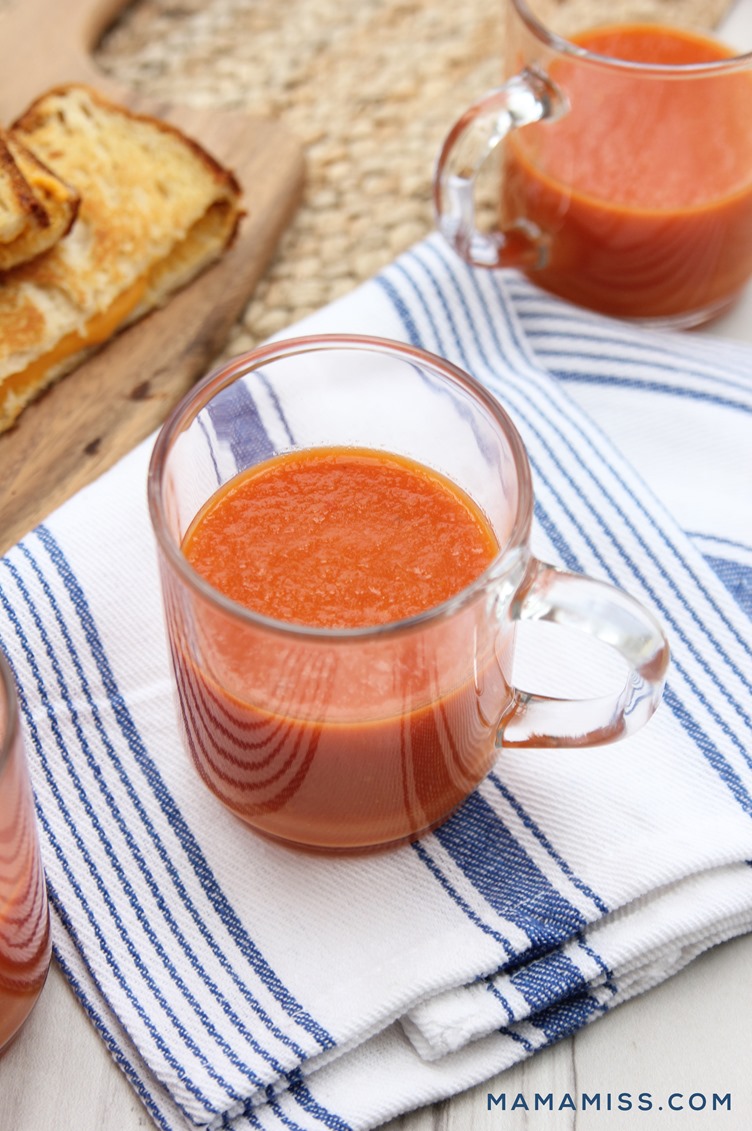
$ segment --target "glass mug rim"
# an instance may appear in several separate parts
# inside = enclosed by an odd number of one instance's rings
[[[193,387],[171,411],[158,433],[150,459],[147,480],[147,499],[152,526],[159,546],[171,568],[189,588],[245,625],[274,632],[288,638],[322,639],[331,642],[365,641],[425,627],[449,618],[471,603],[481,591],[498,581],[517,551],[528,545],[532,520],[533,500],[532,476],[526,449],[517,428],[497,399],[475,378],[445,358],[412,345],[387,338],[357,334],[317,334],[278,339],[248,351],[219,366]],[[517,478],[518,502],[510,533],[491,562],[475,580],[439,604],[417,614],[383,624],[346,628],[327,628],[284,621],[261,614],[230,599],[205,580],[189,562],[170,530],[165,508],[163,487],[166,465],[174,443],[214,396],[233,382],[271,362],[326,350],[375,352],[432,369],[438,376],[455,384],[484,405],[507,442]]]
[[[0,741],[0,774],[8,758],[19,729],[19,715],[16,685],[10,665],[2,649],[0,649],[0,696],[3,702],[5,711],[4,728]]]
[[[629,72],[636,75],[682,78],[686,79],[694,77],[702,78],[752,67],[752,51],[734,55],[713,62],[660,64],[626,60],[599,53],[581,46],[552,30],[536,16],[526,0],[509,0],[523,22],[537,38],[559,54],[570,56],[578,60]],[[626,21],[614,19],[612,23],[623,23]],[[706,34],[697,28],[698,35]]]

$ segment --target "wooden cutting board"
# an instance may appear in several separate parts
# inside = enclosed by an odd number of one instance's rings
[[[63,501],[101,473],[158,426],[183,393],[210,367],[251,295],[300,199],[304,170],[301,147],[278,122],[244,113],[151,104],[112,84],[94,65],[91,51],[126,0],[7,0],[0,4],[0,122],[8,126],[35,97],[58,82],[85,81],[127,105],[175,122],[235,173],[244,189],[245,217],[234,245],[220,262],[169,301],[168,305],[112,339],[106,346],[24,410],[13,430],[0,435],[0,553],[8,548]]]

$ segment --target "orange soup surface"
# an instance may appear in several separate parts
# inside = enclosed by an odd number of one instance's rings
[[[752,80],[749,70],[679,79],[561,57],[550,68],[551,77],[564,92],[571,108],[559,119],[525,127],[512,135],[507,144],[503,205],[506,220],[525,216],[551,237],[549,263],[534,275],[541,284],[575,301],[622,317],[661,318],[724,305],[743,286],[752,271],[752,131],[749,126]],[[575,42],[597,55],[644,64],[667,65],[713,63],[730,57],[733,52],[714,40],[661,25],[626,25],[596,29],[575,38]]]
[[[393,625],[387,632],[338,636],[276,631],[197,598],[188,615],[181,594],[166,587],[170,636],[188,748],[205,783],[234,812],[264,834],[295,844],[329,850],[367,848],[407,840],[438,824],[475,788],[493,764],[498,723],[511,695],[499,658],[502,651],[483,588],[451,614],[408,625],[394,624],[439,605],[477,579],[499,552],[496,535],[474,502],[446,478],[401,456],[365,449],[325,448],[278,456],[231,481],[200,512],[184,539],[184,554],[212,586],[241,604],[279,621],[327,629]]]
[[[471,499],[448,479],[408,459],[379,451],[343,448],[306,450],[275,458],[240,475],[213,498],[186,535],[184,551],[189,561],[214,587],[238,603],[274,619],[325,628],[367,627],[404,619],[439,605],[477,579],[499,550],[493,531]]]

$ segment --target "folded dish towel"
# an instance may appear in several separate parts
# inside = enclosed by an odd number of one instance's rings
[[[198,780],[179,741],[145,487],[150,444],[145,443],[21,542],[0,562],[0,638],[19,683],[53,911],[56,956],[81,1002],[158,1126],[357,1131],[481,1081],[662,980],[709,946],[752,928],[752,514],[749,415],[752,410],[752,349],[709,338],[651,334],[578,311],[541,293],[518,275],[469,271],[434,237],[414,248],[377,278],[293,330],[371,332],[410,341],[456,362],[495,392],[519,427],[531,457],[537,498],[534,549],[540,557],[613,581],[654,609],[669,633],[673,659],[664,701],[646,729],[617,745],[589,751],[509,751],[474,795],[441,829],[416,844],[371,857],[308,857],[261,840],[226,812]],[[520,658],[522,686],[565,679],[531,637]]]

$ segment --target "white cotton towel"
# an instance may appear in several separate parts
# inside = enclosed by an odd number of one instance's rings
[[[267,843],[227,813],[198,780],[179,741],[145,487],[149,442],[56,512],[0,561],[0,640],[18,680],[53,912],[55,953],[73,988],[158,1126],[361,1131],[415,1106],[453,1094],[558,1039],[675,972],[705,948],[752,928],[752,447],[752,349],[696,336],[652,334],[585,313],[543,294],[515,273],[472,272],[432,237],[352,294],[288,332],[365,332],[409,341],[457,362],[500,398],[529,447],[536,494],[534,549],[544,559],[612,581],[652,608],[668,631],[673,658],[664,701],[641,733],[604,750],[503,752],[492,774],[444,827],[414,845],[370,857],[310,857]],[[529,637],[519,656],[520,683],[563,680],[562,671]],[[267,405],[258,426],[274,428]]]

